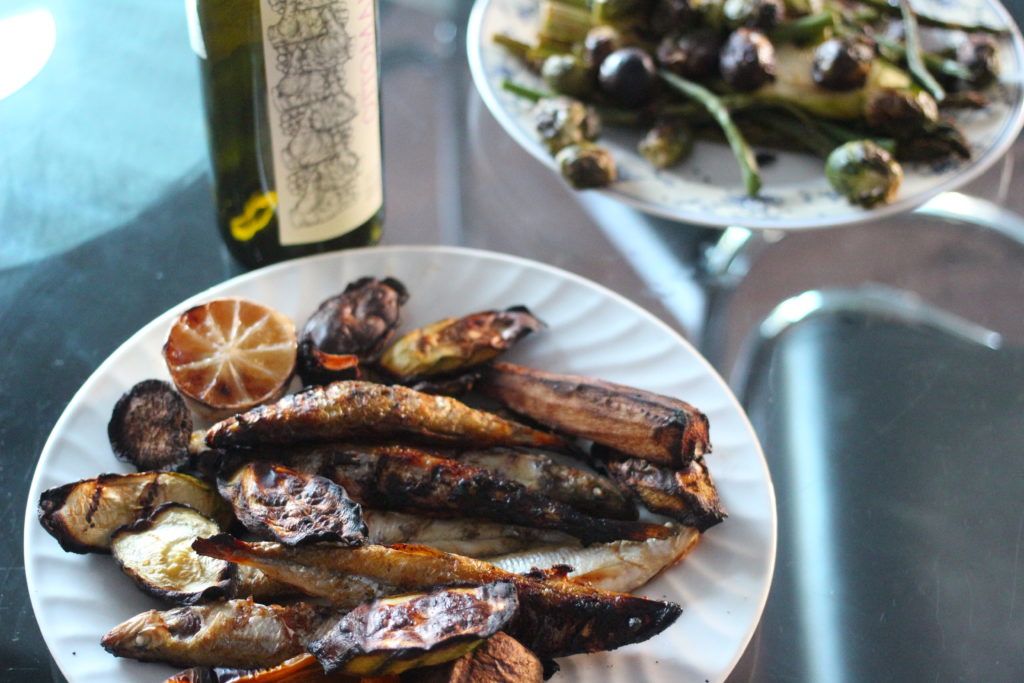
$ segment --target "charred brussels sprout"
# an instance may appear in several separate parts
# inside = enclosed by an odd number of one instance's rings
[[[993,83],[998,73],[998,59],[997,46],[995,40],[991,35],[983,34],[968,34],[957,46],[956,53],[957,61],[964,65],[971,74],[970,85],[977,87],[983,87]]]
[[[948,121],[940,121],[929,129],[926,134],[911,135],[896,139],[896,156],[903,161],[910,161],[933,162],[955,158],[970,159],[972,155],[970,146],[963,133],[955,124]]]
[[[746,28],[739,28],[730,35],[721,51],[719,63],[721,74],[727,85],[738,91],[752,91],[775,80],[776,69],[774,47],[765,34]]]
[[[871,91],[864,106],[864,116],[871,129],[887,134],[903,136],[909,131],[924,131],[932,124],[937,123],[939,116],[938,105],[928,92],[882,88]]]
[[[785,6],[782,0],[725,0],[722,11],[727,24],[733,28],[744,27],[751,28],[767,32],[782,22],[785,14]]]
[[[542,78],[549,88],[558,93],[574,97],[585,97],[594,89],[594,71],[585,64],[582,59],[570,54],[550,55],[544,60],[541,71]]]
[[[655,93],[658,78],[654,62],[646,52],[636,47],[625,47],[612,53],[601,63],[598,78],[601,89],[618,105],[629,108],[638,107],[651,99]]]
[[[538,102],[533,112],[535,126],[542,142],[551,154],[556,154],[565,147],[596,138],[601,124],[596,114],[580,101],[565,97],[543,98]]]
[[[652,128],[640,141],[637,148],[639,153],[649,160],[654,167],[660,169],[669,167],[685,159],[692,152],[694,137],[692,129],[683,122],[677,119],[659,120]]]
[[[721,41],[716,31],[709,28],[701,28],[664,38],[658,46],[656,55],[659,63],[666,69],[687,79],[698,81],[706,80],[718,74]]]
[[[862,87],[866,82],[874,57],[873,49],[864,42],[838,39],[831,39],[823,42],[815,50],[812,71],[814,82],[824,88],[837,91],[851,90]]]
[[[557,154],[555,160],[563,177],[576,189],[582,189],[606,187],[616,180],[617,174],[616,166],[612,156],[608,150],[588,142],[584,142],[566,147]]]
[[[835,149],[828,157],[825,168],[826,176],[832,187],[852,203],[867,208],[890,202],[895,198],[903,178],[902,167],[884,148],[869,140],[861,140],[847,143]]]

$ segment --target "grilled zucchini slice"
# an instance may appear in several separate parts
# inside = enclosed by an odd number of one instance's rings
[[[161,504],[172,501],[187,504],[226,527],[231,517],[230,509],[210,484],[193,476],[172,472],[145,472],[128,474],[105,474],[98,477],[71,483],[45,491],[40,498],[38,513],[40,523],[60,544],[65,551],[80,553],[109,552],[111,537],[114,531],[144,516]]]

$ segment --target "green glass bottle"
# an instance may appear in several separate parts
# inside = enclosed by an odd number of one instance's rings
[[[381,235],[383,202],[376,0],[187,0],[193,46],[199,56],[219,229],[233,256],[250,268],[313,253],[375,244]]]

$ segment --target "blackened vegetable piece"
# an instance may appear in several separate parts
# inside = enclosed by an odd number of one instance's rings
[[[188,459],[188,445],[192,430],[192,417],[183,399],[168,382],[151,379],[137,383],[117,401],[108,424],[108,437],[116,457],[133,465],[140,471],[172,469]]]
[[[602,61],[597,78],[601,89],[614,103],[627,108],[638,107],[651,99],[655,93],[658,79],[654,61],[644,50],[636,47],[626,47],[615,51]]]
[[[762,31],[768,31],[783,22],[785,14],[785,6],[783,0],[725,0],[722,10],[725,19],[728,25],[735,28],[742,27],[750,28]]]
[[[746,28],[739,28],[730,35],[721,51],[719,64],[722,77],[728,86],[738,91],[753,91],[770,82],[775,80],[776,69],[773,46],[765,34]]]
[[[617,168],[613,157],[608,150],[592,143],[584,142],[565,147],[556,155],[555,160],[563,177],[576,189],[585,189],[606,187],[615,181],[617,177]]]
[[[902,161],[910,161],[933,162],[955,158],[970,159],[972,155],[971,149],[962,131],[953,123],[946,121],[941,121],[928,129],[928,133],[924,135],[914,135],[898,138],[896,142],[895,156]]]
[[[838,39],[834,38],[823,42],[815,50],[812,73],[815,83],[828,90],[842,91],[855,89],[864,86],[874,58],[874,52],[870,46],[860,41]]]
[[[232,504],[237,517],[248,530],[263,537],[291,546],[319,542],[333,542],[350,547],[362,545],[367,542],[368,530],[362,518],[361,507],[350,498],[341,486],[324,477],[309,473],[302,473],[267,462],[251,462],[218,479],[218,489],[222,496]]]
[[[324,301],[306,323],[299,342],[298,371],[305,385],[322,384],[355,376],[359,364],[375,361],[390,340],[399,323],[401,306],[408,300],[408,292],[403,284],[394,278],[379,279],[367,277],[350,283],[341,294]]]
[[[665,35],[670,33],[682,31],[691,27],[698,23],[700,19],[700,14],[694,7],[694,0],[657,0],[651,14],[649,21],[651,30],[657,35]]]
[[[606,57],[613,52],[625,46],[624,37],[618,29],[604,24],[590,29],[583,42],[582,56],[585,63],[590,67],[595,69],[599,67]]]
[[[659,63],[667,70],[688,79],[696,81],[705,81],[718,75],[719,67],[719,60],[722,44],[718,33],[708,27],[705,27],[667,36],[659,43],[656,54]]]
[[[315,655],[328,673],[341,672],[357,675],[375,675],[397,674],[412,668],[449,661],[462,656],[502,629],[516,614],[518,607],[517,588],[509,581],[497,581],[475,587],[440,589],[428,593],[389,597],[357,607],[346,615],[327,633],[309,645],[310,652]]]
[[[694,136],[693,130],[683,121],[679,119],[662,119],[657,122],[640,141],[637,148],[640,154],[647,158],[654,167],[660,169],[669,167],[685,159],[693,150]]]
[[[541,73],[543,80],[549,88],[557,93],[574,97],[585,97],[593,91],[596,83],[595,72],[585,64],[582,59],[570,54],[556,54],[546,58],[542,64]]]
[[[880,133],[901,137],[906,136],[909,131],[924,132],[939,120],[939,110],[936,102],[927,92],[902,89],[877,88],[870,90],[864,108],[864,116],[870,128]]]
[[[998,55],[996,42],[993,36],[986,34],[976,33],[967,35],[957,46],[956,53],[957,60],[967,68],[971,75],[970,84],[975,87],[983,87],[993,83],[999,71]]]
[[[566,147],[596,138],[600,128],[600,120],[594,112],[580,101],[565,97],[539,99],[533,110],[534,125],[542,143],[553,156]]]
[[[827,179],[834,189],[853,203],[866,208],[890,202],[895,198],[903,178],[902,169],[899,164],[885,149],[868,140],[848,142],[838,148],[827,158],[825,170]]]

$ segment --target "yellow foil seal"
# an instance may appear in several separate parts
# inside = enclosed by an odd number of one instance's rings
[[[232,218],[229,225],[232,238],[243,242],[251,240],[255,234],[269,223],[274,214],[278,201],[277,193],[273,191],[260,194],[255,194],[247,201],[242,213]]]

